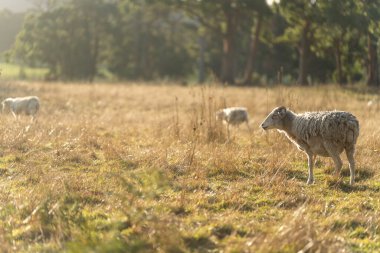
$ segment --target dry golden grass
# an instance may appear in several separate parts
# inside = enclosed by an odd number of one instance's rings
[[[198,87],[185,87],[170,85],[126,84],[82,84],[4,83],[0,86],[3,97],[10,96],[36,95],[41,98],[42,106],[37,123],[27,128],[29,122],[27,118],[15,123],[11,115],[1,115],[0,134],[0,251],[53,252],[250,252],[367,252],[380,251],[379,233],[380,187],[379,175],[380,161],[380,118],[377,110],[367,108],[366,104],[373,94],[330,86],[313,87],[237,88],[216,86]],[[265,133],[257,127],[272,107],[285,104],[295,111],[340,109],[350,111],[359,118],[361,131],[357,148],[357,184],[352,187],[348,185],[347,159],[343,155],[344,165],[341,180],[336,180],[332,175],[332,160],[319,157],[315,185],[306,186],[307,172],[306,157],[276,131]],[[251,133],[243,126],[232,131],[233,141],[226,144],[225,128],[214,121],[214,111],[224,106],[247,106],[251,117]]]

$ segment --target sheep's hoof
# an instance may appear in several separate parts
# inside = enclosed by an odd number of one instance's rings
[[[354,184],[354,180],[350,179],[350,183],[349,183],[352,187]]]
[[[310,185],[314,183],[314,179],[308,179],[307,182],[308,185]]]

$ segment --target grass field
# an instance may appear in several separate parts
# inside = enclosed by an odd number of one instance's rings
[[[23,67],[19,65],[15,64],[6,63],[0,62],[0,75],[2,79],[11,80],[21,80],[19,79],[28,80],[43,80],[49,70],[42,68],[37,68]]]
[[[15,123],[11,115],[1,115],[0,134],[0,251],[43,252],[311,252],[380,252],[380,177],[380,119],[377,108],[367,108],[367,102],[374,94],[327,86],[318,87],[228,88],[220,86],[198,87],[183,87],[174,85],[118,84],[77,84],[2,83],[0,87],[2,96],[38,95],[43,103],[37,123],[28,127],[29,119],[25,118]],[[349,175],[347,159],[343,155],[344,167],[340,180],[333,177],[333,162],[327,158],[319,158],[315,172],[315,184],[306,186],[307,174],[306,156],[295,148],[287,139],[276,131],[265,133],[257,127],[272,108],[283,104],[298,112],[309,110],[348,110],[357,116],[361,125],[361,132],[357,146],[357,183],[352,187],[348,185]],[[247,106],[251,115],[251,133],[243,126],[232,131],[233,140],[227,143],[225,129],[214,121],[214,111],[223,106]]]

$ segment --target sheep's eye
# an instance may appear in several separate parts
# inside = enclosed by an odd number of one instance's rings
[[[278,119],[278,115],[276,114],[275,113],[272,117],[273,120],[274,118],[274,120]]]

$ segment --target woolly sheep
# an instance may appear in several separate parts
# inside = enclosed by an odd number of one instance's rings
[[[18,119],[20,114],[24,114],[29,115],[32,117],[32,121],[34,121],[40,106],[40,102],[38,97],[34,96],[28,96],[28,97],[6,98],[2,103],[2,108],[3,112],[6,110],[10,110],[13,115],[16,119]]]
[[[228,108],[222,109],[216,112],[216,119],[220,121],[224,121],[222,122],[227,125],[227,128],[228,140],[230,139],[230,135],[229,128],[230,125],[237,126],[245,122],[248,128],[249,129],[247,108],[241,107],[232,107]]]
[[[285,134],[298,148],[306,153],[308,158],[308,166],[309,172],[307,184],[312,184],[314,180],[313,172],[314,158],[318,155],[332,158],[335,164],[336,174],[339,174],[342,166],[342,162],[339,155],[345,150],[349,162],[350,172],[350,185],[354,184],[355,172],[355,161],[354,156],[355,150],[355,146],[359,133],[359,123],[355,116],[350,113],[341,111],[309,112],[301,114],[296,114],[284,107],[278,107],[273,110],[266,118],[260,126],[265,130],[276,129]]]

